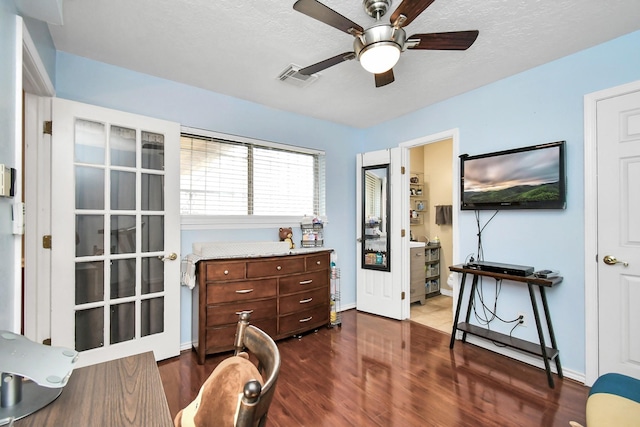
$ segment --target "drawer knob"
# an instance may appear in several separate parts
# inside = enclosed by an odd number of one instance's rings
[[[300,281],[299,284],[302,285],[310,284],[314,281],[311,279],[310,280]]]
[[[301,323],[310,322],[308,321],[312,320],[313,317],[311,316],[309,317],[304,319],[300,319],[299,322]]]
[[[253,289],[243,289],[241,290],[236,290],[235,293],[240,294],[247,294],[253,292]]]
[[[317,261],[316,263],[317,265],[321,265],[321,261]]]
[[[226,269],[224,272],[224,275],[228,275],[229,273],[228,269],[227,271]]]
[[[302,304],[308,303],[314,300],[312,299],[314,298],[309,298],[301,300],[300,299],[299,303]]]
[[[236,315],[239,315],[243,313],[248,313],[250,314],[254,312],[254,310],[245,310],[241,311],[235,312]]]
[[[276,268],[279,272],[282,268],[279,264]]]

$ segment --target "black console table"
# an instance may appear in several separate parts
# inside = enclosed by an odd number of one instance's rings
[[[470,334],[535,355],[542,357],[544,361],[549,386],[554,389],[554,383],[550,366],[550,360],[555,360],[558,376],[563,377],[559,354],[550,316],[545,292],[545,288],[549,288],[557,285],[562,282],[563,277],[557,277],[546,279],[536,277],[532,275],[527,277],[479,270],[460,265],[449,267],[450,271],[462,273],[462,277],[452,331],[450,343],[450,348],[453,349],[457,330],[462,331],[462,343],[466,342],[466,335]],[[478,280],[482,276],[507,280],[525,284],[528,288],[539,339],[539,343],[535,343],[486,329],[469,323],[474,296]],[[465,322],[458,323],[467,274],[473,274],[471,291],[467,307]],[[546,347],[540,315],[533,288],[538,288],[542,303],[544,315],[552,347]]]

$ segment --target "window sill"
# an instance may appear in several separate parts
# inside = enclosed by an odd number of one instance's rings
[[[240,216],[236,215],[220,216],[206,216],[184,215],[181,218],[181,230],[227,229],[250,228],[256,229],[287,226],[296,227],[300,225],[302,216]]]

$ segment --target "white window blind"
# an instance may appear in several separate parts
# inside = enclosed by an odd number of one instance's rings
[[[224,215],[287,216],[324,215],[325,167],[323,153],[302,149],[298,151],[293,147],[241,138],[237,141],[216,137],[183,133],[181,137],[181,215]]]

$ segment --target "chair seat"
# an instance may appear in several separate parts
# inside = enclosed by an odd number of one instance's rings
[[[588,427],[631,427],[640,425],[640,380],[616,373],[608,373],[599,377],[593,385],[590,391],[586,407],[586,418]]]

